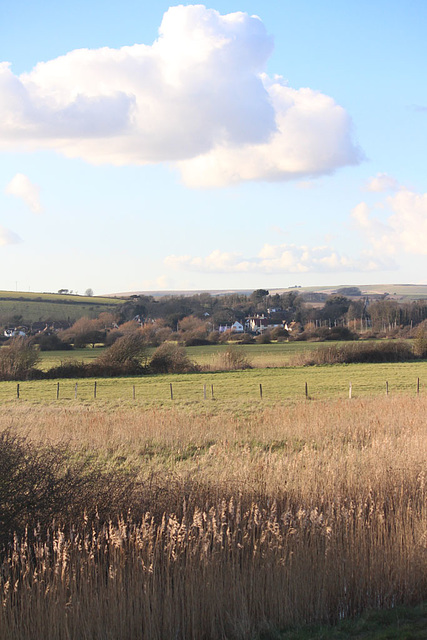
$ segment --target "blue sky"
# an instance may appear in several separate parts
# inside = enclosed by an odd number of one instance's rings
[[[293,285],[316,285],[427,282],[427,120],[426,43],[427,5],[423,0],[334,1],[226,2],[201,5],[98,0],[53,1],[1,0],[0,13],[0,288],[8,290],[55,291],[64,287],[83,293],[89,286],[97,293],[149,290],[282,288]]]

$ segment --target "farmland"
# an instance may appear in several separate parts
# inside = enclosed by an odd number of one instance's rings
[[[247,357],[252,366],[257,368],[280,367],[289,365],[294,356],[318,348],[321,343],[288,342],[284,343],[241,345],[236,346],[236,349]],[[104,347],[76,349],[69,352],[60,351],[40,353],[41,360],[39,367],[45,371],[63,361],[73,360],[89,362],[105,351]],[[224,353],[230,345],[224,344],[207,346],[187,347],[186,351],[191,360],[203,367],[214,369],[219,354]],[[147,355],[150,356],[154,352],[154,348],[147,348]]]
[[[101,312],[114,310],[122,301],[115,298],[94,297],[43,293],[32,293],[0,291],[0,323],[10,322],[13,317],[21,317],[25,323],[41,321],[66,321],[73,322],[82,316],[97,317]]]
[[[97,381],[97,401],[132,401],[134,388],[137,402],[162,403],[169,402],[171,383],[175,402],[184,403],[203,402],[204,386],[207,391],[207,399],[211,398],[213,385],[215,403],[228,403],[237,404],[260,401],[260,385],[262,385],[263,401],[272,403],[297,400],[305,396],[305,383],[311,399],[346,398],[349,393],[349,383],[352,382],[352,395],[356,397],[385,394],[387,381],[390,394],[416,393],[418,377],[421,382],[421,393],[427,386],[427,362],[420,362],[340,365],[311,367],[292,367],[238,371],[158,375],[133,378],[102,378]],[[55,400],[58,381],[60,385],[60,399],[66,401],[74,400],[76,382],[78,386],[78,399],[91,402],[94,392],[94,379],[69,380],[44,380],[25,381],[20,383],[20,400],[45,401]],[[1,382],[0,387],[0,401],[13,400],[16,396],[17,382]]]

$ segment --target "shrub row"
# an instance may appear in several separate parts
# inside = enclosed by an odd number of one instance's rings
[[[410,345],[404,342],[396,341],[386,341],[375,343],[353,343],[320,347],[308,353],[304,353],[294,357],[292,364],[296,366],[304,366],[328,364],[374,363],[389,362],[402,362],[417,359]]]

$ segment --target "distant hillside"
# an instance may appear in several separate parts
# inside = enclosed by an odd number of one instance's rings
[[[111,293],[107,295],[111,298],[128,298],[134,296],[151,296],[155,298],[160,298],[168,296],[192,296],[200,294],[208,294],[212,296],[218,296],[232,294],[250,295],[255,289],[228,289],[226,290],[167,290],[151,291],[147,290],[143,291],[136,291],[116,293]]]
[[[399,302],[410,302],[414,300],[427,299],[427,285],[401,284],[358,285],[348,285],[342,284],[342,285],[322,287],[323,286],[311,287],[302,287],[270,290],[270,293],[285,293],[296,290],[301,293],[306,293],[310,292],[317,293],[323,293],[330,295],[337,293],[340,289],[351,288],[358,288],[363,296],[383,296],[387,294],[388,299],[393,299]]]
[[[0,291],[0,324],[2,325],[43,321],[64,321],[73,322],[82,316],[97,317],[102,311],[112,311],[123,301],[116,298],[112,298],[96,296],[91,297],[74,295],[65,295],[49,293],[33,293]]]
[[[367,296],[382,296],[387,293],[389,298],[394,299],[400,302],[408,302],[421,299],[427,299],[427,285],[399,284],[359,285],[350,285],[343,284],[334,286],[325,286],[274,288],[268,289],[270,294],[280,293],[287,293],[292,291],[296,291],[301,294],[310,292],[317,293],[324,293],[328,295],[336,293],[339,289],[356,287],[360,289],[362,295]],[[161,298],[167,296],[190,296],[205,293],[215,296],[234,294],[250,295],[255,289],[230,289],[226,290],[200,290],[160,291],[138,291],[108,294],[110,298],[126,298],[137,295],[153,296],[155,298]]]

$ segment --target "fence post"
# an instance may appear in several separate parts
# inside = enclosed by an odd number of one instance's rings
[[[60,384],[58,381],[57,386],[56,393],[56,397],[57,401],[59,398],[59,394]]]
[[[96,400],[97,394],[97,383],[95,380],[94,385],[94,397]]]
[[[173,399],[173,392],[172,383],[170,383],[170,397],[172,401]]]
[[[420,379],[418,376],[417,381],[417,395],[419,395],[420,389]]]
[[[136,396],[135,391],[135,385],[133,385],[132,396],[133,396],[133,400],[135,400],[135,394]]]
[[[78,384],[76,381],[75,388],[75,392],[74,394],[76,400],[77,398],[77,392],[78,388]]]
[[[203,392],[204,400],[206,400],[206,395],[207,397],[206,390],[206,384],[204,384],[203,388]]]
[[[390,394],[389,393],[389,388],[388,381],[386,381],[386,395]]]
[[[350,381],[349,386],[349,399],[353,398],[352,397],[352,384]]]
[[[211,388],[211,396],[213,400],[214,398],[214,387],[212,383]]]
[[[308,398],[308,385],[306,381],[305,384],[305,397]]]
[[[260,382],[259,386],[260,392],[260,398],[262,401],[263,393],[262,389],[262,385]]]
[[[19,399],[20,395],[20,386],[18,382],[17,387],[17,399]]]

